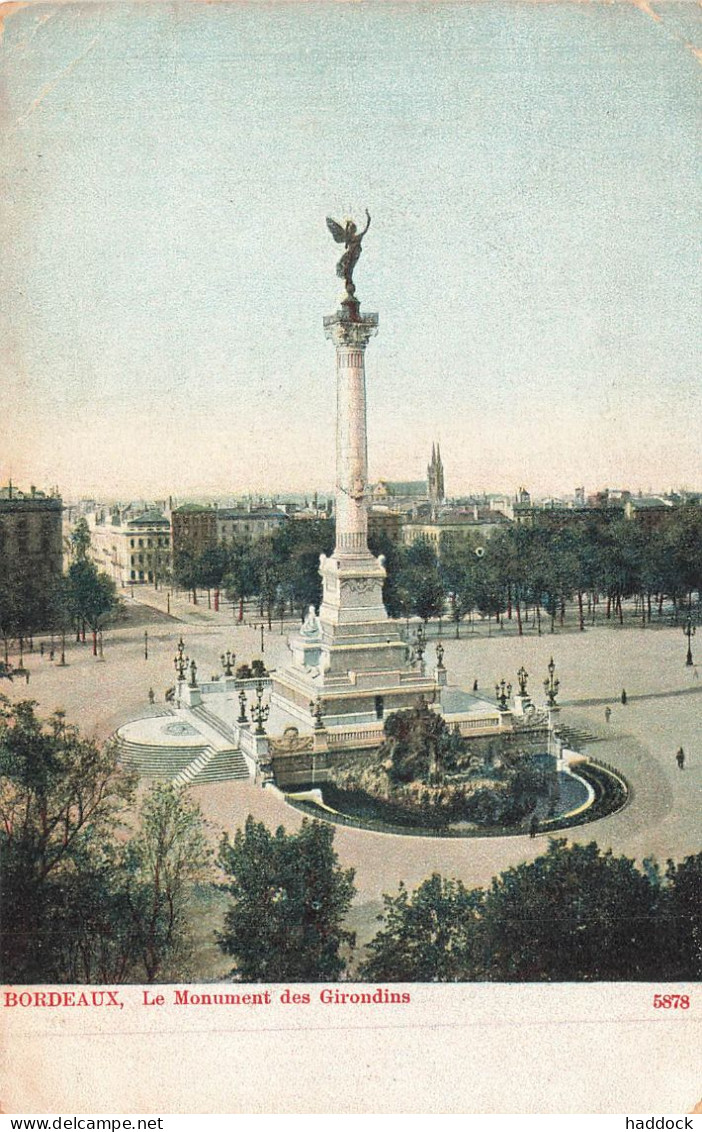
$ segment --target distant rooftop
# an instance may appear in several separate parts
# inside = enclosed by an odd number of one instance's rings
[[[152,525],[158,523],[170,526],[168,519],[163,514],[161,511],[154,508],[146,511],[137,517],[128,520],[130,526]]]

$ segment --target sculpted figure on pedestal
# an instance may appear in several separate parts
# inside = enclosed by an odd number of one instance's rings
[[[337,243],[344,243],[346,250],[337,264],[336,273],[338,277],[344,279],[347,295],[351,298],[355,293],[355,286],[352,280],[353,272],[362,250],[362,240],[367,232],[370,225],[370,215],[366,209],[367,225],[360,233],[354,221],[348,219],[343,226],[328,216],[326,222],[330,232]]]

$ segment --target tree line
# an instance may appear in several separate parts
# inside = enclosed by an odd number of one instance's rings
[[[702,589],[702,508],[695,503],[676,508],[654,529],[595,509],[575,521],[551,511],[535,516],[532,524],[504,526],[485,540],[477,532],[458,539],[445,538],[438,547],[423,538],[405,547],[380,534],[368,540],[373,554],[384,554],[387,573],[383,599],[392,618],[451,618],[458,637],[463,620],[475,613],[499,623],[505,618],[514,621],[520,636],[531,623],[539,632],[563,623],[568,605],[574,603],[580,630],[600,619],[624,621],[624,603],[633,599],[641,625],[648,625],[671,605],[674,618],[687,609]],[[238,617],[243,618],[244,601],[256,598],[269,623],[288,612],[303,615],[308,605],[320,605],[319,554],[331,554],[335,542],[333,520],[293,522],[256,542],[231,541],[207,549],[199,555],[182,549],[174,557],[174,582],[197,597],[198,589],[214,592],[217,607],[221,591],[238,606]]]
[[[93,652],[97,654],[98,633],[118,612],[120,604],[115,583],[90,560],[90,533],[85,519],[80,519],[72,532],[69,548],[70,562],[66,573],[53,577],[44,585],[25,573],[3,574],[0,578],[0,635],[3,641],[5,660],[7,664],[10,644],[13,640],[33,647],[33,634],[49,630],[63,636],[74,630],[77,640],[85,640],[86,630],[91,631]]]
[[[702,977],[702,852],[661,868],[652,860],[637,863],[592,844],[574,846],[555,838],[535,861],[504,870],[487,888],[468,889],[458,880],[432,875],[411,893],[403,884],[395,894],[385,896],[380,930],[359,955],[346,919],[355,893],[353,870],[339,866],[332,825],[305,819],[298,831],[272,830],[250,817],[231,839],[224,835],[215,860],[201,813],[186,792],[164,783],[154,785],[134,812],[136,779],[119,761],[115,747],[85,740],[60,711],[42,722],[30,700],[14,704],[2,696],[0,700],[0,874],[2,882],[0,973],[6,983],[64,982],[109,984],[202,978],[193,954],[193,923],[202,916],[198,897],[215,886],[226,894],[227,906],[216,942],[234,961],[231,978],[238,981],[330,981],[353,977],[369,981],[693,980]]]

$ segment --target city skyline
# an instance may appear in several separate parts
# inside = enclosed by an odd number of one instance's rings
[[[373,216],[355,279],[363,310],[379,311],[380,329],[367,354],[370,479],[422,478],[433,440],[440,440],[450,496],[527,488],[541,496],[615,486],[637,490],[702,489],[697,427],[702,411],[697,371],[699,278],[691,232],[697,208],[693,24],[699,17],[694,4],[656,4],[654,12],[629,5],[358,6],[95,5],[24,8],[4,20],[6,214],[2,374],[11,398],[10,425],[0,457],[0,480],[46,488],[56,482],[66,497],[295,492],[334,481],[334,361],[321,324],[341,298],[325,216]]]

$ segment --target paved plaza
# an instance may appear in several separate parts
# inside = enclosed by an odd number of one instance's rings
[[[538,704],[543,700],[541,686],[551,654],[561,683],[561,723],[582,729],[597,738],[590,753],[621,770],[632,787],[632,799],[622,812],[567,832],[570,841],[597,841],[600,846],[636,858],[679,859],[700,849],[699,818],[702,796],[702,743],[699,722],[702,705],[702,683],[685,664],[685,642],[679,628],[600,627],[518,638],[511,626],[502,631],[470,633],[466,627],[459,642],[444,634],[445,660],[450,680],[471,689],[475,678],[487,697],[502,676],[516,685],[516,671],[523,664],[530,675],[529,690]],[[203,679],[221,670],[220,655],[226,648],[236,652],[238,664],[260,655],[261,633],[249,612],[243,626],[236,623],[229,605],[216,614],[205,602],[195,607],[183,597],[172,598],[168,615],[163,591],[143,590],[127,601],[129,621],[104,635],[104,662],[94,659],[90,645],[68,644],[65,669],[35,651],[26,657],[31,683],[4,681],[0,690],[12,699],[33,698],[44,716],[59,708],[88,735],[104,740],[123,722],[162,710],[165,690],[175,682],[173,659],[180,634]],[[380,834],[339,826],[334,840],[342,864],[356,869],[357,898],[352,920],[362,940],[372,933],[383,892],[395,892],[401,879],[412,888],[434,871],[461,878],[467,885],[484,885],[501,869],[533,858],[544,850],[546,837],[511,837],[457,840]],[[270,826],[297,827],[303,817],[272,790],[236,781],[194,787],[216,844],[223,830],[234,831],[250,813]],[[287,661],[286,637],[275,623],[271,632],[265,629],[263,658],[270,669]],[[686,753],[685,769],[679,771],[674,755],[681,745]],[[148,704],[150,687],[157,697],[153,708]],[[626,689],[628,703],[621,705],[621,689]],[[605,722],[605,707],[611,707],[611,722]],[[144,657],[145,633],[149,659]]]

